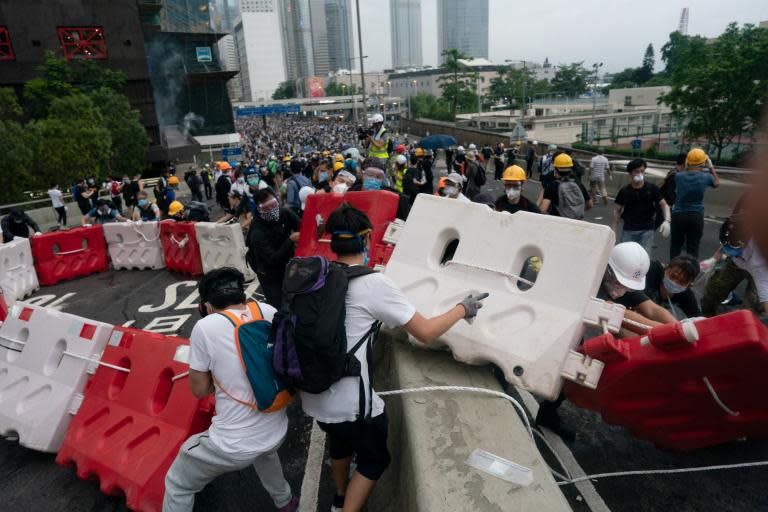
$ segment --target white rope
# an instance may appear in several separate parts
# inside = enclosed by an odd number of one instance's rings
[[[703,377],[703,380],[708,390],[715,401],[725,412],[732,416],[737,416],[740,414],[738,411],[734,411],[725,405],[721,400],[711,384],[707,377]]]
[[[513,280],[521,282],[526,284],[532,287],[535,283],[519,276],[511,273],[500,270],[473,264],[454,260],[450,260],[445,263],[446,266],[452,265],[456,265],[477,270],[498,274]]]
[[[131,371],[130,368],[121,367],[92,358],[78,354],[66,351],[64,351],[63,354],[71,357],[89,362],[96,363],[103,366],[120,371],[128,373]],[[4,336],[0,334],[0,338],[10,342],[23,346],[27,344],[27,343]],[[2,347],[11,350],[15,350],[8,347]]]
[[[174,382],[188,376],[189,375],[189,371],[186,371],[173,376],[171,380]]]
[[[622,323],[626,323],[633,326],[648,330],[652,329],[653,327],[649,325],[643,323],[628,319],[625,316],[622,321]]]
[[[138,230],[138,225],[135,223],[131,223],[132,225],[132,229],[147,242],[150,243],[155,241],[159,239],[160,237],[160,230],[158,226],[158,232],[157,236],[153,238],[148,238],[139,228]],[[132,243],[138,243],[138,239],[137,241]]]

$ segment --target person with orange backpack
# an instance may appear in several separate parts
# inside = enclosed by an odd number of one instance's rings
[[[191,436],[181,447],[165,478],[164,512],[191,511],[194,505],[195,495],[218,476],[253,466],[262,484],[271,497],[279,512],[296,512],[298,502],[285,478],[277,451],[285,439],[288,426],[286,408],[292,397],[272,371],[272,351],[268,340],[275,309],[264,303],[246,302],[243,273],[231,267],[221,267],[206,273],[199,282],[198,290],[200,295],[199,312],[203,318],[195,324],[190,338],[189,383],[193,395],[199,399],[215,393],[217,411],[209,430]]]

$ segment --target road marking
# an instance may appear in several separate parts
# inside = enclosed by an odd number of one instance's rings
[[[325,432],[320,429],[317,422],[313,421],[309,447],[308,449],[304,475],[301,488],[299,512],[316,512],[318,505],[318,497],[322,468],[326,437]]]
[[[573,454],[560,437],[549,430],[549,429],[543,428],[541,430],[548,443],[550,444],[572,478],[576,478],[586,476],[585,472],[581,467]],[[579,491],[592,512],[610,512],[610,510],[591,482],[589,481],[585,481],[573,484]],[[535,418],[539,408],[538,403],[530,393],[522,389],[516,388],[522,399],[525,406],[529,411],[531,415]]]

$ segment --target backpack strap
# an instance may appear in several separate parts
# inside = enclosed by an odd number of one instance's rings
[[[381,326],[381,322],[376,321],[357,343],[353,347],[348,353],[348,357],[355,357],[355,354],[364,343],[366,346],[366,353],[365,355],[368,367],[368,396],[370,396],[370,402],[367,406],[365,386],[363,376],[359,374],[359,398],[358,419],[362,419],[366,423],[370,422],[372,411],[373,392],[372,389],[372,344]]]

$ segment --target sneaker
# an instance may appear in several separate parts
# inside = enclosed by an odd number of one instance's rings
[[[278,512],[295,512],[298,510],[299,500],[294,496],[293,495],[289,503],[282,507],[278,509]]]
[[[344,503],[344,496],[341,496],[337,494],[334,494],[333,504],[331,508],[331,512],[341,512],[343,511]]]

